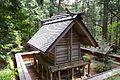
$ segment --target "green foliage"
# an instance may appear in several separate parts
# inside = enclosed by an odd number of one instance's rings
[[[13,70],[10,70],[9,64],[6,68],[0,71],[0,80],[13,80],[18,73],[17,74],[17,69]]]
[[[111,63],[109,62],[114,61],[114,59],[106,55],[99,55],[101,56],[96,56],[93,58],[97,61],[98,61],[108,64],[106,63]]]
[[[90,56],[89,55],[85,55],[81,57],[84,58],[82,59],[86,61],[90,60]]]
[[[120,74],[116,74],[118,75],[115,75],[104,80],[120,80]]]
[[[0,39],[1,37],[0,42],[0,52],[1,50],[0,54],[5,54],[3,55],[10,54],[13,52],[17,52],[21,50],[22,48],[21,44],[22,40],[22,38],[26,37],[24,38],[29,39],[30,35],[31,35],[35,32],[31,29],[33,29],[33,26],[31,22],[29,22],[28,18],[29,16],[27,15],[23,12],[22,12],[21,8],[18,9],[19,8],[14,6],[16,5],[11,3],[13,3],[12,0],[7,2],[6,1],[3,3],[1,3],[0,8],[1,6],[0,11],[0,34],[1,32]],[[14,7],[14,8],[11,8],[11,6]],[[16,9],[14,9],[15,7]]]
[[[43,5],[44,0],[36,0],[36,1],[39,5]]]
[[[96,71],[100,73],[108,70],[112,69],[112,68],[111,64],[106,64],[108,65],[104,64],[97,64],[94,68]]]
[[[117,72],[117,74],[110,77],[104,80],[120,80],[120,72],[119,71],[115,71],[116,74]]]

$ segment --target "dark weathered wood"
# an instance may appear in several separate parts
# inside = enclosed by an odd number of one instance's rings
[[[63,16],[65,17],[58,16],[60,17],[55,17],[52,19],[44,20],[43,26],[31,39],[28,43],[39,49],[41,51],[40,55],[36,55],[36,58],[38,61],[36,68],[38,69],[40,68],[39,66],[41,63],[43,72],[42,70],[41,72],[44,77],[48,77],[44,75],[46,74],[44,73],[48,74],[47,71],[52,71],[49,74],[49,79],[53,80],[55,76],[53,73],[53,72],[57,72],[58,74],[58,79],[60,80],[60,71],[68,69],[70,69],[72,73],[70,73],[70,75],[72,78],[72,80],[73,80],[74,76],[74,70],[76,67],[83,66],[83,72],[84,70],[85,65],[89,64],[89,62],[81,62],[80,60],[81,56],[81,52],[80,48],[81,44],[90,45],[96,46],[97,44],[94,39],[90,34],[81,20],[80,21],[76,21],[79,19],[75,17],[78,15],[72,17],[70,16],[67,17]],[[77,19],[73,20],[73,17]],[[48,78],[43,78],[46,79]],[[40,72],[39,70],[38,72]]]
[[[60,54],[62,55],[57,55],[56,58],[67,57],[69,56],[67,54],[65,55]]]
[[[88,75],[90,75],[90,68],[91,60],[90,63],[88,65]]]
[[[69,24],[69,28],[68,26],[59,37],[60,38],[56,38],[58,39],[54,42],[49,50],[49,51],[59,42],[62,38],[70,29],[71,27],[72,29],[72,27],[75,23],[72,21],[70,25]]]
[[[57,59],[55,58],[57,58],[56,53],[57,55],[56,49],[56,45],[55,47],[55,51],[54,55],[55,53],[54,61],[55,67],[57,63],[56,62]]]
[[[62,64],[60,64],[57,66],[51,66],[51,71],[54,72],[60,70],[61,71],[62,70],[69,69],[75,67],[86,65],[90,62],[86,62],[81,60],[82,61],[75,61],[70,64],[70,62]]]
[[[61,62],[66,60],[67,62],[67,57],[60,57],[62,58],[57,58],[56,61],[61,61]]]
[[[68,79],[69,80],[71,79],[70,76],[71,78],[70,73],[70,69],[67,69]]]
[[[46,72],[47,80],[49,80],[49,73],[47,69],[46,70],[47,74]]]
[[[79,21],[79,23],[78,24],[79,26],[82,26],[80,27],[82,29],[83,32],[87,37],[88,42],[86,40],[87,44],[91,45],[91,46],[98,46],[97,42],[95,40],[86,27],[85,27],[85,24],[82,21]],[[88,42],[90,42],[88,43]],[[79,29],[78,29],[79,30]],[[85,41],[84,41],[85,42]],[[85,44],[85,43],[84,43]]]
[[[64,60],[62,61],[57,61],[56,65],[57,63],[57,65],[62,64],[69,62],[69,61]]]
[[[72,27],[70,30],[70,62],[72,62]]]
[[[85,74],[85,65],[83,65],[83,77]]]
[[[43,66],[41,64],[41,70],[42,70],[41,74],[41,78],[44,80],[44,75]]]
[[[80,57],[78,57],[80,61],[81,55],[80,42],[78,45],[78,55]]]

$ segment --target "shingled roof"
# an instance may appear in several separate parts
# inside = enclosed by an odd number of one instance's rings
[[[94,46],[98,46],[98,45],[95,40],[90,33],[82,21],[82,20],[81,16],[76,15],[72,16],[71,16],[68,14],[65,15],[63,15],[55,16],[51,18],[42,20],[43,24],[43,25],[38,31],[38,32],[27,42],[31,45],[35,47],[40,50],[40,51],[45,52],[49,51],[50,47],[51,49],[57,41],[60,40],[61,36],[65,34],[65,32],[68,32],[65,30],[69,30],[73,25],[77,25],[76,28],[76,29],[80,36],[82,35],[81,41],[82,44]],[[81,34],[85,34],[83,35]]]

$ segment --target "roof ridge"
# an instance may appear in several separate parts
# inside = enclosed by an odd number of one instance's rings
[[[43,23],[44,23],[56,20],[69,17],[71,16],[68,14],[60,14],[62,15],[57,15],[53,16],[50,18],[44,19],[40,21]]]
[[[52,23],[62,22],[67,20],[71,20],[75,18],[76,18],[77,15],[72,16],[68,14],[64,14],[66,15],[59,15],[53,16],[50,18],[41,20],[41,22],[43,25],[54,24]]]

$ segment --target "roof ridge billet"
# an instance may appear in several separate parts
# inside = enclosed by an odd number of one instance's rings
[[[66,15],[60,15],[54,16],[50,18],[41,20],[41,22],[45,23],[46,22],[52,21],[58,19],[65,18],[71,16],[68,14],[64,14]]]
[[[46,25],[56,23],[66,21],[75,19],[75,16],[74,18],[70,16],[70,17],[59,19],[47,22],[43,23],[43,25]]]

